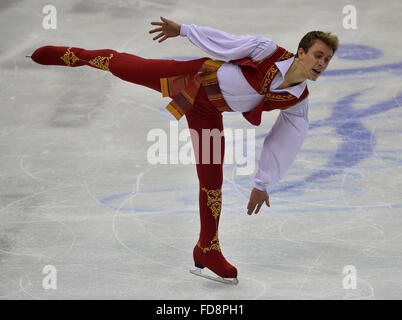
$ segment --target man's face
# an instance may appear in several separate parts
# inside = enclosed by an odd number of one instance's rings
[[[321,40],[316,40],[312,46],[308,49],[307,53],[301,48],[298,49],[298,56],[299,60],[303,63],[307,70],[306,71],[308,74],[308,79],[316,81],[320,75],[324,72],[328,65],[333,55],[333,51],[331,47],[330,47]]]

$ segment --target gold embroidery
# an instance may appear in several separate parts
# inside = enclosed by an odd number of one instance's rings
[[[209,247],[202,248],[200,241],[198,241],[197,246],[204,252],[202,253],[207,253],[209,251],[214,250],[220,252],[221,252],[218,236],[218,232],[216,232],[216,234],[212,241],[211,242]]]
[[[111,53],[109,57],[106,57],[98,56],[90,60],[88,63],[92,65],[103,70],[109,71],[109,65],[110,59],[114,56]]]
[[[286,60],[292,57],[293,55],[291,52],[285,51],[283,55],[280,57],[278,61],[281,61]]]
[[[263,94],[267,93],[267,88],[269,83],[270,84],[272,80],[279,70],[276,66],[277,65],[273,65],[267,72],[264,77],[263,82],[262,80],[262,85],[259,91],[259,94]]]
[[[202,188],[202,191],[205,191],[207,195],[207,205],[211,210],[213,216],[215,220],[216,228],[216,232],[214,238],[210,241],[210,246],[208,247],[203,248],[201,245],[200,240],[197,244],[197,246],[205,253],[212,250],[221,251],[218,236],[218,220],[217,220],[220,214],[221,210],[222,196],[221,189],[211,190],[205,189],[207,188]]]
[[[275,64],[273,64],[269,70],[266,73],[263,79],[262,84],[259,91],[259,94],[266,94],[268,90],[268,86],[272,81],[272,80],[279,70]],[[277,61],[281,61],[286,60],[292,57],[293,55],[291,52],[285,51],[282,55]],[[257,64],[261,63],[264,60],[268,58],[263,58],[265,59],[260,60]],[[269,55],[272,56],[272,55],[273,54]]]
[[[270,100],[277,101],[286,101],[291,100],[295,98],[295,96],[291,94],[284,94],[284,95],[268,92],[265,97],[264,101]]]
[[[286,106],[286,107],[281,108],[279,109],[285,110],[290,108],[298,103],[302,101],[306,98],[307,98],[308,95],[304,96],[306,97],[300,99],[300,100],[297,99],[293,102],[295,103],[292,103]]]
[[[72,47],[69,47],[64,55],[60,58],[65,62],[67,66],[73,66],[76,62],[80,60],[88,62],[91,65],[100,69],[109,71],[109,67],[110,59],[114,56],[111,53],[109,57],[107,57],[97,56],[89,61],[78,58],[74,53],[74,52],[70,51]]]
[[[68,66],[72,66],[74,65],[76,61],[80,60],[79,58],[75,56],[75,54],[71,51],[69,50],[73,47],[69,47],[66,52],[61,58],[66,64]]]
[[[201,189],[207,193],[208,202],[207,200],[207,205],[211,210],[215,219],[216,220],[219,216],[221,209],[221,202],[222,200],[221,189],[211,190],[205,189],[207,188],[203,188]]]

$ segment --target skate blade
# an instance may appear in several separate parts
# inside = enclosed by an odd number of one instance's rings
[[[195,268],[197,269],[191,269],[190,272],[191,273],[197,276],[198,276],[211,280],[219,282],[230,285],[237,285],[239,282],[237,278],[230,279],[226,279],[218,276],[219,277],[215,277],[203,274],[200,268]]]

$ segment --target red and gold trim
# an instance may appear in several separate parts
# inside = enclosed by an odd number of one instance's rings
[[[94,67],[107,71],[109,71],[109,65],[110,61],[113,57],[112,53],[107,57],[102,56],[98,56],[88,61],[86,60],[81,59],[78,57],[76,55],[73,51],[71,51],[72,47],[69,47],[66,51],[63,56],[59,58],[64,61],[64,63],[68,66],[74,66],[77,61],[83,61],[89,64]]]
[[[259,94],[266,94],[269,92],[272,80],[276,76],[279,71],[279,70],[275,63],[272,64],[272,65],[265,74],[261,83],[261,86],[259,90]],[[278,49],[278,47],[269,57],[265,58],[259,62],[258,63],[258,64],[272,57],[277,58],[273,56],[277,55],[279,57],[274,62],[278,62],[286,60],[292,57],[294,55],[290,52],[289,52],[282,48]]]
[[[110,57],[98,56],[88,61],[89,64],[97,68],[107,71],[109,71],[109,65],[110,61],[113,57],[113,53],[112,53],[108,56]]]
[[[210,209],[213,216],[215,220],[216,230],[214,238],[210,242],[209,246],[203,248],[200,241],[198,241],[197,246],[201,249],[204,254],[212,250],[216,251],[221,252],[218,236],[218,220],[221,210],[222,198],[222,194],[221,189],[215,189],[209,190],[205,188],[201,188],[202,191],[206,192],[207,196],[207,205]]]
[[[72,47],[69,47],[66,51],[64,55],[59,58],[64,61],[64,63],[68,66],[74,66],[75,63],[80,60],[71,50]]]

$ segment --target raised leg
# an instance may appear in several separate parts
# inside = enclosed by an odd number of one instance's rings
[[[151,88],[161,93],[160,78],[176,76],[186,74],[195,74],[201,66],[208,58],[204,58],[187,61],[182,61],[159,59],[147,59],[131,54],[118,52],[110,49],[92,50],[87,50],[82,48],[70,47],[46,46],[37,49],[33,54],[31,58],[36,62],[43,65],[54,65],[76,67],[85,65],[110,72],[121,79],[130,82]]]

